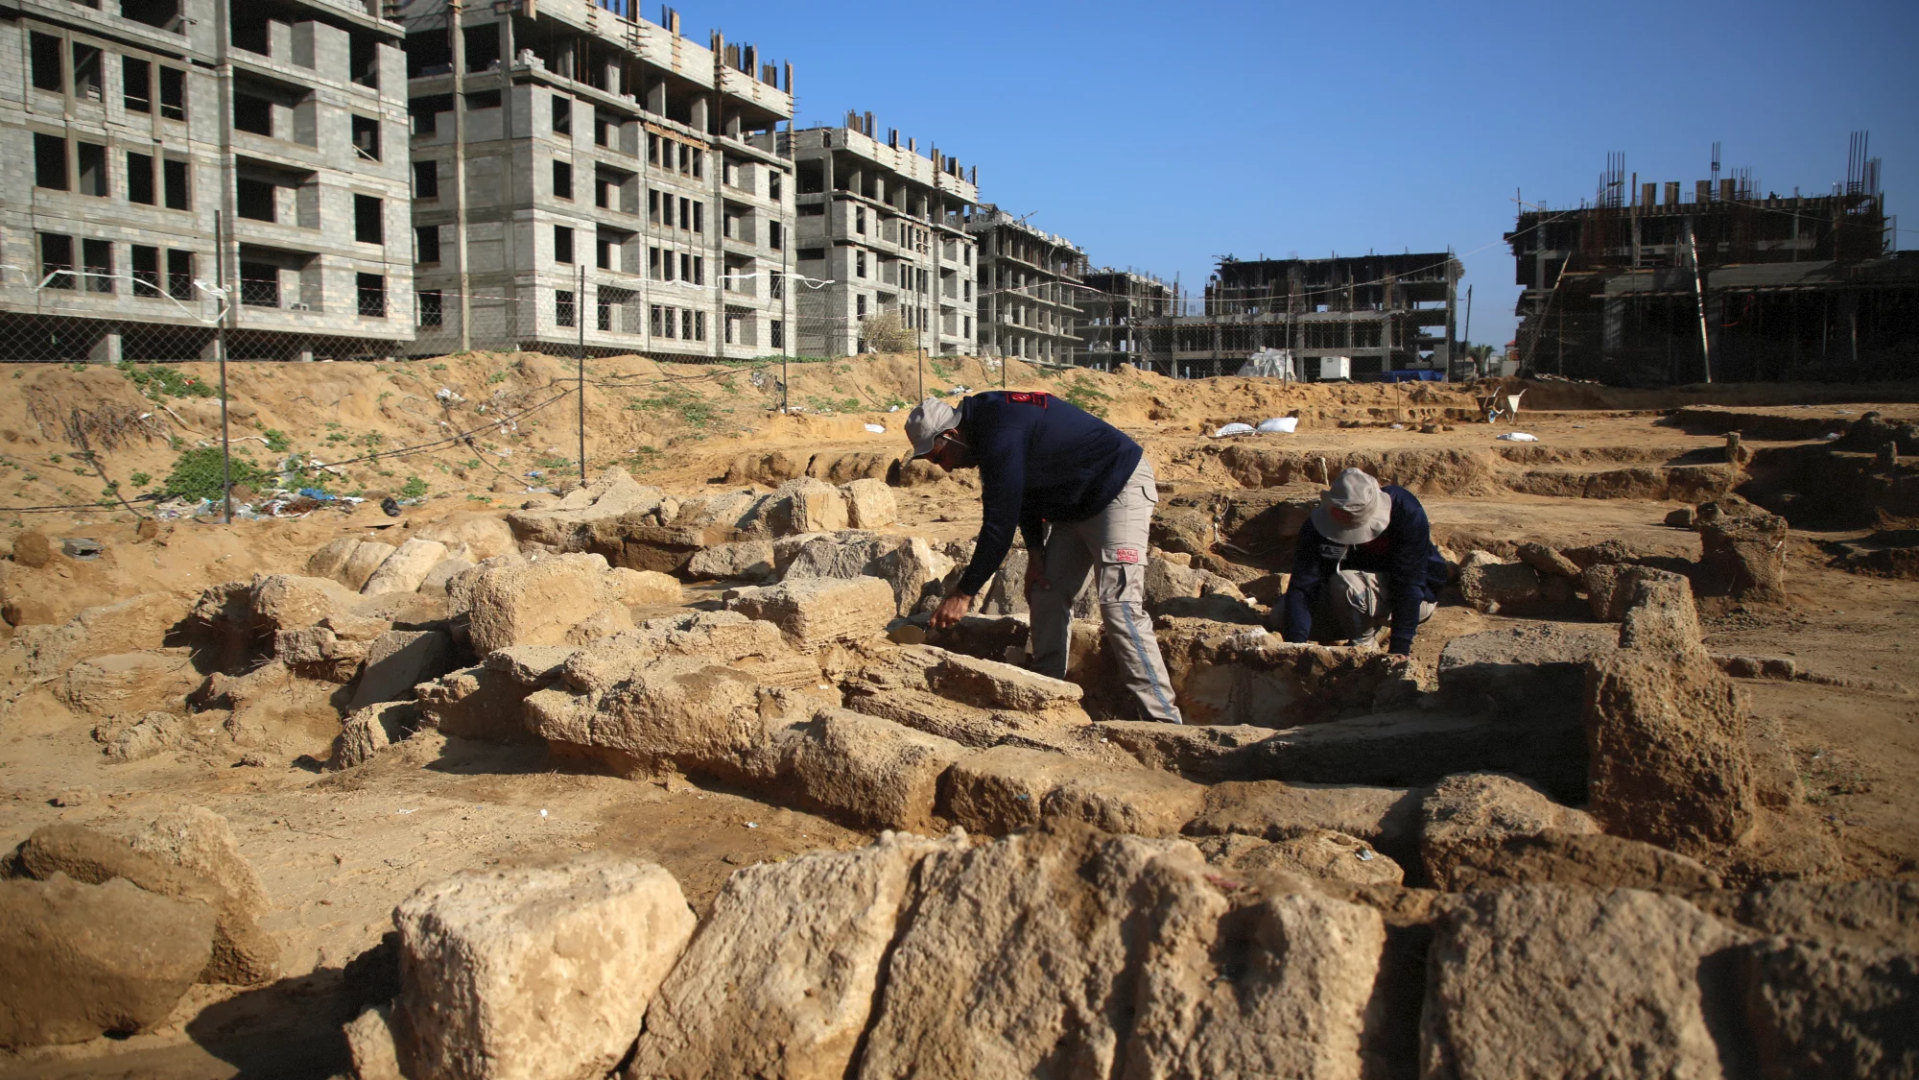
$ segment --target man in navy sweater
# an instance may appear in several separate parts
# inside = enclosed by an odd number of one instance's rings
[[[1382,486],[1364,471],[1349,468],[1340,474],[1300,532],[1287,593],[1267,616],[1268,630],[1280,630],[1288,642],[1310,641],[1315,608],[1330,589],[1330,603],[1344,638],[1371,643],[1381,628],[1391,624],[1390,647],[1393,654],[1410,655],[1419,624],[1435,611],[1438,592],[1446,583],[1446,566],[1430,539],[1430,523],[1422,506],[1412,494],[1399,486]]]
[[[1182,722],[1143,600],[1150,520],[1158,497],[1153,471],[1139,445],[1119,430],[1071,404],[1047,393],[998,391],[966,397],[956,409],[932,397],[911,412],[906,427],[915,454],[946,469],[979,468],[984,516],[971,562],[930,619],[936,630],[956,624],[1004,561],[1017,528],[1028,550],[1025,592],[1032,611],[1031,650],[1033,670],[1059,679],[1066,676],[1072,607],[1090,579],[1095,584],[1108,646],[1146,720]]]

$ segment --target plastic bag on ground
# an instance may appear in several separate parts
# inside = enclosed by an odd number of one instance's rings
[[[1253,433],[1255,430],[1253,426],[1242,422],[1232,422],[1224,425],[1215,431],[1211,437],[1217,438]]]
[[[1538,441],[1536,436],[1528,433],[1520,432],[1509,432],[1496,436],[1497,439],[1503,441],[1526,442],[1534,442]]]
[[[1281,417],[1263,420],[1257,426],[1257,431],[1265,433],[1295,433],[1298,425],[1298,417]]]

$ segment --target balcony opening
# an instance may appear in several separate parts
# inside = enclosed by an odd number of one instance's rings
[[[349,38],[349,69],[351,79],[355,84],[377,89],[380,85],[378,40],[372,34],[354,33]]]
[[[471,73],[484,72],[498,68],[501,60],[499,26],[495,23],[464,27],[467,71]]]
[[[406,57],[408,79],[437,76],[452,73],[453,57],[448,31],[445,27],[406,34],[403,49]]]
[[[277,220],[275,185],[269,181],[239,176],[236,181],[236,212],[239,217],[251,220],[273,222]]]
[[[145,205],[153,205],[155,201],[154,162],[151,155],[128,152],[126,158],[128,200],[133,203]]]
[[[411,99],[408,104],[408,111],[411,122],[411,133],[417,136],[437,133],[437,116],[442,113],[452,112],[454,105],[452,95],[444,94]]]
[[[65,139],[59,136],[36,132],[34,136],[36,187],[65,191],[69,186]]]
[[[102,65],[101,52],[99,48],[75,42],[72,48],[74,95],[79,98],[100,102],[103,98],[101,69]]]
[[[273,123],[273,103],[268,99],[235,91],[234,97],[234,126],[238,130],[270,137],[274,136]]]
[[[184,70],[162,66],[159,70],[161,116],[165,119],[183,121],[187,118],[186,79]]]
[[[73,260],[73,242],[70,236],[60,234],[40,233],[38,237],[41,256],[41,276],[43,288],[74,289]]]

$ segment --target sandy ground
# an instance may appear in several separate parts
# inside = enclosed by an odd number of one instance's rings
[[[424,735],[368,766],[338,775],[317,772],[336,726],[288,724],[252,766],[231,743],[112,766],[82,719],[40,687],[0,717],[0,843],[10,847],[41,825],[65,821],[127,834],[173,804],[204,804],[227,817],[275,903],[264,925],[284,942],[283,981],[247,991],[197,986],[157,1031],[0,1058],[0,1075],[43,1077],[331,1076],[347,1067],[338,1027],[356,1007],[342,969],[389,930],[392,906],[418,887],[461,868],[548,859],[579,849],[606,848],[664,864],[703,910],[734,866],[867,842],[869,835],[724,789],[617,779],[568,770],[532,748],[482,748]],[[59,621],[86,607],[146,591],[192,597],[208,585],[264,572],[298,572],[313,549],[338,536],[399,532],[452,511],[514,506],[555,473],[575,442],[574,399],[520,414],[557,393],[569,362],[485,354],[403,365],[235,365],[236,430],[281,432],[288,452],[356,456],[424,445],[418,452],[343,465],[333,490],[381,493],[421,476],[429,496],[395,521],[373,508],[318,511],[298,520],[170,521],[143,539],[134,514],[104,508],[43,514],[0,510],[0,552],[27,526],[106,543],[101,561],[55,560],[40,571],[0,560],[0,596],[23,621]],[[1173,493],[1236,488],[1207,432],[1225,422],[1299,413],[1299,435],[1266,437],[1256,445],[1310,455],[1397,450],[1487,451],[1498,431],[1527,430],[1568,469],[1601,468],[1612,451],[1636,461],[1685,462],[1724,447],[1723,437],[1672,426],[1671,408],[1704,404],[1847,420],[1869,409],[1914,418],[1919,407],[1873,402],[1919,389],[1734,387],[1656,395],[1549,384],[1530,392],[1517,425],[1469,423],[1477,408],[1464,388],[1260,387],[1238,379],[1183,383],[1126,373],[1050,375],[1015,369],[1006,380],[1077,397],[1143,439]],[[1728,609],[1708,619],[1709,647],[1726,652],[1791,656],[1814,674],[1881,685],[1870,691],[1803,682],[1743,681],[1755,713],[1779,717],[1799,752],[1808,792],[1846,856],[1835,877],[1919,875],[1919,699],[1899,687],[1919,689],[1919,582],[1860,577],[1827,567],[1820,543],[1858,534],[1794,532],[1787,609]],[[778,415],[777,366],[670,371],[640,360],[589,363],[589,471],[621,462],[643,480],[692,494],[754,455],[896,452],[902,403],[916,394],[922,370],[911,358],[793,368],[786,397],[814,411]],[[121,407],[135,417],[98,460],[129,491],[134,473],[163,478],[180,451],[218,429],[217,404],[205,398],[147,397],[120,371],[37,366],[0,374],[19,392],[0,396],[0,503],[18,507],[97,499],[104,480],[74,473],[73,413]],[[1661,524],[1676,502],[1432,490],[1421,493],[1439,527],[1572,546],[1618,536],[1638,549],[1696,558],[1697,535]],[[953,482],[900,491],[902,530],[939,539],[969,537],[979,522],[976,492]],[[1449,637],[1520,622],[1453,604],[1445,605],[1419,636],[1417,663],[1431,666]],[[1000,373],[976,362],[941,363],[927,385],[996,386]],[[453,442],[438,442],[510,413],[517,418]],[[444,385],[463,400],[450,405],[434,395]]]

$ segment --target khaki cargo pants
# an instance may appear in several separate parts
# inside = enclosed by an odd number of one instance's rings
[[[1371,572],[1340,569],[1327,582],[1328,603],[1346,639],[1370,641],[1391,624],[1390,576]],[[1434,602],[1422,601],[1417,619],[1422,624],[1432,617],[1437,608]]]
[[[1073,606],[1091,579],[1096,588],[1106,644],[1119,666],[1125,686],[1138,702],[1143,719],[1181,724],[1182,720],[1143,601],[1150,522],[1158,497],[1153,468],[1144,457],[1115,498],[1100,513],[1080,522],[1051,524],[1043,554],[1043,569],[1051,588],[1030,592],[1032,667],[1039,673],[1063,679],[1067,670]]]

